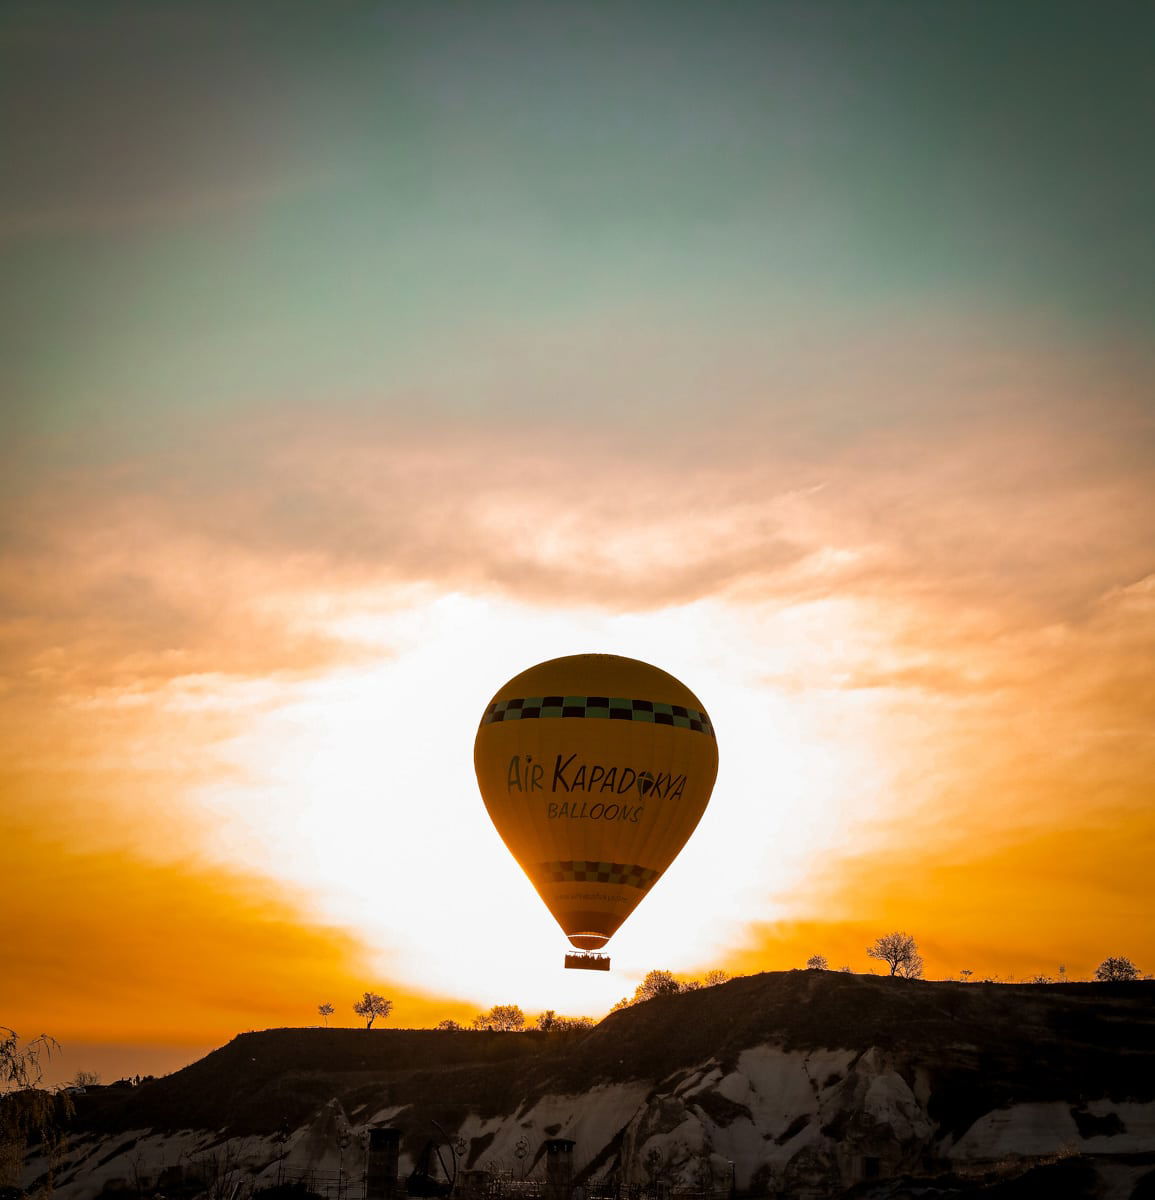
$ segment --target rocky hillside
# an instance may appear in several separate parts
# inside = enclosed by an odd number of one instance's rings
[[[744,977],[715,988],[656,999],[610,1016],[589,1032],[567,1034],[307,1029],[246,1034],[176,1074],[130,1091],[103,1089],[82,1097],[55,1180],[66,1200],[90,1200],[119,1180],[151,1183],[180,1165],[210,1159],[249,1187],[305,1172],[359,1171],[365,1129],[387,1123],[403,1130],[401,1172],[407,1173],[438,1126],[459,1150],[462,1168],[540,1172],[541,1143],[550,1136],[573,1138],[578,1182],[717,1190],[733,1176],[739,1193],[787,1197],[1037,1194],[1102,1197],[1155,1194],[1155,983],[1018,985],[930,983],[823,972],[790,972]],[[30,1165],[30,1180],[48,1165],[38,1157]]]

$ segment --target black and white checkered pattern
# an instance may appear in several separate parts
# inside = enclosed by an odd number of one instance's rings
[[[592,882],[624,885],[646,890],[655,882],[660,873],[655,870],[636,865],[577,860],[568,860],[537,864],[533,871],[534,878],[543,882]]]
[[[482,725],[513,720],[548,718],[568,718],[630,720],[684,728],[716,737],[714,730],[706,711],[648,700],[602,696],[545,696],[502,700],[490,703],[482,719]]]

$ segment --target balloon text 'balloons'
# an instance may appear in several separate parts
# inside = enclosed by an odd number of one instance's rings
[[[528,669],[500,689],[484,712],[475,743],[475,766],[480,789],[493,824],[572,944],[582,950],[599,950],[646,895],[679,852],[702,816],[716,777],[718,757],[714,729],[698,698],[670,674],[636,660],[612,655],[588,654],[555,659]]]

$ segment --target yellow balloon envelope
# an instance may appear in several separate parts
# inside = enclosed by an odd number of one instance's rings
[[[517,675],[497,692],[483,714],[473,753],[480,791],[496,829],[573,945],[582,950],[601,949],[670,865],[696,827],[708,801],[717,774],[717,745],[713,727],[698,698],[672,675],[638,660],[603,654],[585,654],[550,660]]]

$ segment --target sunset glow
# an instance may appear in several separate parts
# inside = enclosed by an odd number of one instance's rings
[[[984,44],[886,6],[835,31],[796,8],[670,9],[662,22],[524,9],[493,16],[389,5],[270,31],[257,3],[225,33],[195,6],[118,8],[105,27],[18,5],[0,30],[28,127],[17,135],[18,183],[0,222],[10,308],[0,570],[0,1024],[65,1043],[61,1069],[170,1070],[243,1029],[314,1024],[326,999],[343,1025],[366,987],[396,1000],[390,1024],[424,1026],[503,1003],[600,1017],[654,966],[686,976],[798,968],[815,952],[861,973],[868,943],[891,928],[916,933],[930,976],[1085,977],[1110,953],[1155,971],[1155,913],[1147,866],[1155,840],[1155,478],[1149,215],[1155,194],[1126,87],[1143,69],[1121,32],[1080,58],[1078,21],[1051,33],[1061,54],[1119,82],[1081,108],[1051,76],[1031,88],[986,62]],[[612,973],[563,972],[565,940],[490,825],[472,772],[473,733],[495,687],[534,662],[591,650],[657,663],[699,695],[717,728],[721,770],[710,807],[685,850],[611,944]],[[1005,62],[1033,70],[1030,30],[1001,22]],[[990,111],[951,106],[982,65]],[[1109,129],[1121,165],[1093,157]],[[45,108],[46,78],[72,79]]]

